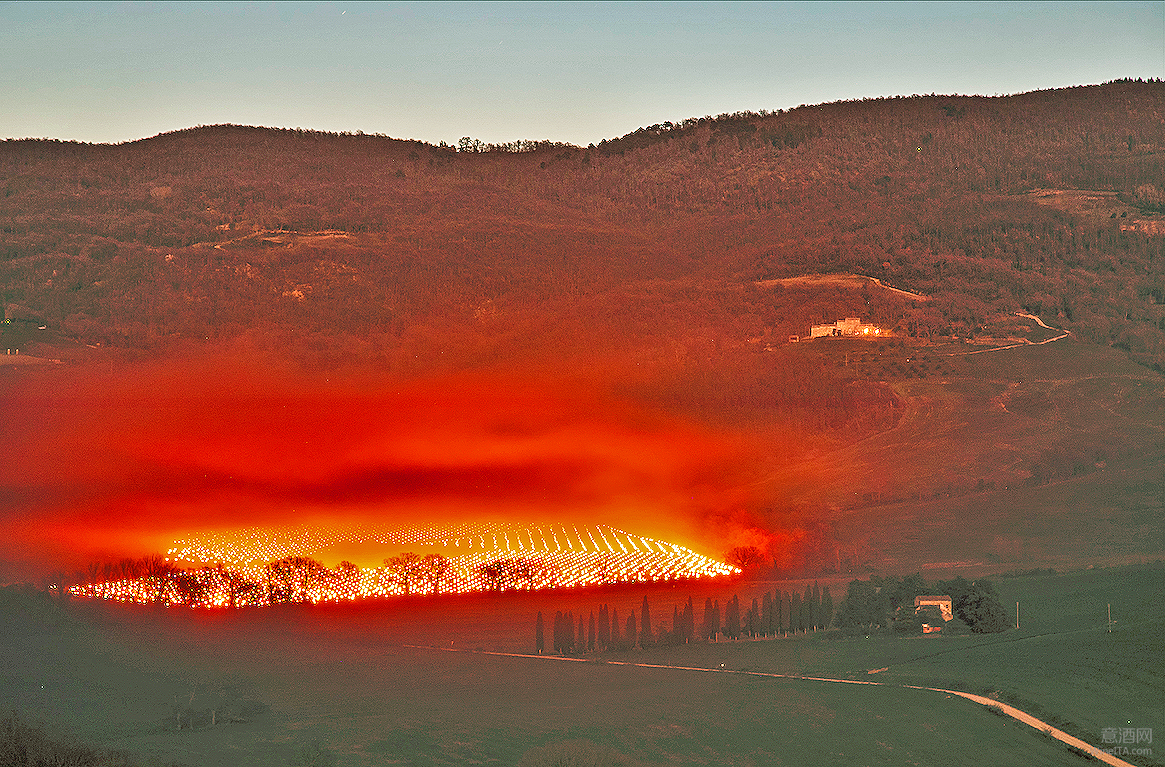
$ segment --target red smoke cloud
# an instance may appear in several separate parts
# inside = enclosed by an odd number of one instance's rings
[[[5,422],[0,427],[0,536],[14,543],[7,568],[40,560],[129,555],[161,550],[173,536],[195,529],[328,519],[400,523],[491,518],[611,523],[639,533],[678,539],[718,556],[726,547],[722,541],[693,540],[699,521],[749,502],[738,476],[755,453],[741,438],[635,406],[578,377],[475,373],[401,381],[386,375],[313,375],[268,361],[192,359],[97,373],[90,369],[46,371],[19,379],[1,396]]]

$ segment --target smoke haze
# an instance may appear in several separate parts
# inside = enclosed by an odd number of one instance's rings
[[[740,479],[754,452],[743,437],[621,400],[603,385],[576,375],[502,372],[453,373],[403,381],[384,374],[314,374],[269,360],[202,357],[140,364],[105,372],[82,368],[38,373],[13,382],[3,394],[4,425],[0,429],[0,535],[13,543],[6,570],[65,566],[93,558],[163,551],[173,537],[192,530],[318,521],[402,524],[489,519],[612,524],[642,534],[668,538],[719,557],[730,543],[714,538],[731,527],[708,521],[732,518],[733,510],[750,502]]]

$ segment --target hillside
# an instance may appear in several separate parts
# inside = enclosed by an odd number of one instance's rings
[[[1165,84],[1116,81],[1105,85],[1000,97],[915,97],[807,106],[781,113],[741,114],[656,126],[589,148],[536,144],[461,150],[387,138],[228,126],[200,127],[115,146],[24,140],[0,144],[4,201],[0,214],[3,297],[85,342],[158,348],[177,338],[224,338],[258,327],[396,343],[425,321],[540,313],[592,322],[612,311],[622,334],[627,320],[649,346],[665,336],[687,340],[706,331],[730,346],[767,330],[780,339],[852,307],[839,299],[792,313],[766,291],[748,291],[752,281],[815,272],[858,272],[935,299],[917,318],[901,306],[871,307],[880,323],[920,332],[974,334],[992,311],[1028,310],[1090,342],[1121,345],[1144,363],[1164,362],[1161,227],[1165,165]]]
[[[1046,559],[1075,540],[1084,556],[1161,554],[1164,535],[1159,520],[1160,378],[1165,351],[1165,83],[1121,81],[1003,97],[923,96],[835,103],[661,124],[585,148],[540,142],[446,147],[384,137],[225,125],[192,128],[116,146],[26,139],[0,142],[0,297],[7,308],[0,344],[33,358],[125,362],[227,350],[258,358],[278,357],[320,374],[373,369],[402,381],[496,371],[579,378],[621,400],[759,440],[763,446],[732,480],[749,492],[720,493],[725,507],[793,532],[791,568],[880,566],[906,562]],[[907,527],[918,515],[964,519],[966,495],[1010,509],[957,555]],[[1087,512],[1073,524],[1016,529],[1022,508],[1090,508],[1097,497],[1124,499],[1106,539],[1086,534]],[[859,316],[891,337],[863,347],[788,343],[817,324]],[[1072,333],[1069,340],[976,356],[966,351],[1049,337],[1017,312]],[[20,365],[0,368],[13,392],[40,376],[72,375]],[[896,509],[876,548],[862,520],[871,508]]]

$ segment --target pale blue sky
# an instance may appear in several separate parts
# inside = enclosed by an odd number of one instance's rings
[[[231,123],[384,133],[394,137],[453,142],[466,135],[492,142],[543,138],[584,145],[660,122],[732,111],[786,108],[834,100],[919,93],[1004,94],[1132,77],[1165,78],[1165,1],[1120,3],[530,3],[0,3],[0,137],[47,137],[102,142],[126,141],[200,124]]]

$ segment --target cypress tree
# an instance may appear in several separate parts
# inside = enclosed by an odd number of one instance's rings
[[[604,604],[600,608],[598,618],[598,634],[597,638],[600,649],[605,650],[611,645],[611,636],[609,610],[608,605]]]
[[[812,601],[811,587],[806,585],[802,603],[802,623],[804,631],[809,631],[813,626]]]
[[[766,636],[770,636],[772,633],[773,610],[772,609],[772,596],[771,592],[766,592],[763,597],[761,608],[761,633]]]
[[[643,600],[641,610],[640,633],[640,645],[645,646],[651,642],[652,634],[652,630],[650,620],[650,614],[648,601],[645,594]]]
[[[833,600],[828,585],[823,589],[822,598],[822,603],[821,610],[823,629],[828,630],[832,624],[833,610]]]
[[[620,632],[619,621],[616,608],[612,608],[611,612],[610,637],[611,647],[618,647],[620,643]]]
[[[821,614],[821,591],[816,580],[813,585],[812,598],[812,614],[814,630],[823,629]]]
[[[753,598],[749,612],[748,627],[748,633],[750,637],[755,636],[759,633],[760,613],[757,599]]]
[[[683,626],[682,637],[685,643],[692,641],[695,637],[694,614],[694,608],[691,597],[689,596],[686,603],[682,617]]]
[[[840,628],[869,627],[876,625],[883,625],[883,619],[878,603],[878,596],[875,586],[869,581],[855,579],[848,584],[846,596],[841,602],[838,609],[837,622]]]
[[[584,619],[580,613],[578,625],[577,644],[576,646],[579,652],[585,652],[587,645],[587,637],[585,631]]]
[[[562,629],[563,617],[561,611],[556,611],[553,627],[553,652],[557,654],[562,650],[563,642],[563,634]]]
[[[738,596],[734,595],[733,599],[727,603],[725,613],[724,632],[727,637],[735,639],[738,638],[740,631],[740,617]]]
[[[721,620],[721,610],[718,599],[714,601],[713,616],[713,620],[712,624],[713,628],[713,638],[717,637],[721,632],[722,627]]]
[[[587,650],[592,653],[596,648],[596,620],[593,610],[590,614],[587,635]]]
[[[678,644],[682,639],[682,619],[678,607],[673,605],[673,616],[672,627],[669,638],[669,644]]]
[[[704,609],[704,617],[702,627],[702,638],[706,640],[713,638],[718,628],[713,622],[713,607],[711,598],[706,598]]]
[[[536,650],[538,654],[542,654],[544,649],[544,622],[542,612],[539,611],[536,618],[535,637]]]
[[[785,594],[783,602],[784,612],[785,617],[784,622],[786,636],[790,631],[795,632],[795,624],[793,608],[793,594],[796,592],[790,592]]]
[[[564,615],[563,626],[563,652],[573,652],[575,639],[574,632],[573,615],[573,611],[569,611]]]
[[[774,618],[775,634],[781,634],[784,630],[784,616],[783,605],[784,597],[782,591],[778,589],[775,594],[774,603]]]
[[[795,589],[790,594],[790,632],[795,633],[801,629],[800,619],[801,621],[801,597]]]

